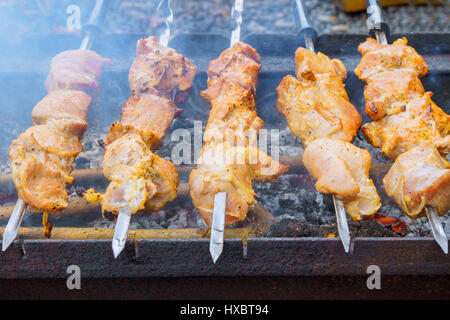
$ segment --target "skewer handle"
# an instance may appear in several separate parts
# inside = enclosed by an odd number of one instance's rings
[[[162,32],[159,37],[159,41],[161,45],[166,46],[168,45],[170,39],[171,31],[173,24],[174,17],[172,7],[171,0],[161,0],[158,5],[157,10],[158,14],[165,18],[165,23],[166,27]]]
[[[301,39],[304,39],[305,43],[305,47],[314,52],[313,40],[318,36],[318,31],[310,24],[303,1],[304,0],[294,0],[294,14],[297,26],[299,30],[298,35]]]
[[[103,23],[106,13],[107,9],[107,5],[106,5],[104,0],[97,0],[95,4],[94,8],[87,23],[82,27],[82,31],[83,39],[81,44],[80,49],[90,49],[92,45],[93,40],[93,36],[98,33],[100,29],[99,26]]]
[[[380,34],[384,33],[386,40],[389,36],[389,26],[386,19],[381,6],[380,5],[378,0],[367,0],[367,10],[368,18],[366,23],[369,30],[371,36],[375,38],[380,42],[383,42],[379,37]]]
[[[230,46],[231,47],[236,43],[240,41],[241,31],[241,25],[243,20],[242,16],[244,3],[244,0],[235,0],[232,9],[231,15],[234,20],[235,24],[235,28],[233,30],[231,35]]]

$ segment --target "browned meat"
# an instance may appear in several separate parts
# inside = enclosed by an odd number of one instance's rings
[[[421,77],[428,73],[428,67],[424,59],[417,53],[415,49],[407,45],[407,38],[398,39],[390,45],[383,45],[377,42],[377,40],[368,37],[365,42],[359,45],[358,50],[361,54],[363,56],[360,63],[355,70],[355,74],[362,80],[367,82],[373,74],[390,70],[408,70],[414,73],[416,76]]]
[[[449,145],[447,136],[450,132],[450,116],[446,114],[431,100],[432,93],[425,91],[419,78],[427,74],[428,68],[423,58],[411,47],[406,45],[408,41],[404,38],[396,41],[390,45],[382,45],[372,39],[368,39],[357,48],[363,56],[355,72],[359,78],[367,83],[364,93],[366,101],[366,112],[374,121],[363,125],[362,130],[369,142],[374,146],[380,148],[383,154],[390,158],[394,159],[402,153],[423,143],[427,144],[431,142],[443,153],[448,153]]]
[[[50,92],[55,90],[66,89],[79,90],[87,92],[94,92],[98,90],[98,80],[100,77],[102,68],[105,63],[112,64],[110,60],[102,57],[92,50],[70,50],[62,52],[53,58],[50,67],[50,72],[45,82],[46,89]]]
[[[279,176],[289,168],[281,164],[259,150],[254,146],[259,128],[263,127],[263,121],[257,116],[254,97],[260,58],[255,49],[244,43],[239,42],[222,53],[218,59],[210,62],[208,73],[208,88],[201,93],[202,97],[212,105],[205,133],[202,154],[197,163],[197,168],[191,172],[189,180],[190,193],[194,206],[208,225],[211,226],[214,203],[214,197],[217,192],[225,191],[227,194],[225,226],[245,219],[249,206],[256,203],[252,186],[252,180],[272,182]]]
[[[73,50],[63,52],[54,57],[51,64],[50,72],[45,84],[49,92],[34,108],[32,112],[33,125],[12,142],[9,153],[13,178],[19,197],[36,210],[55,211],[65,209],[68,205],[68,195],[66,189],[66,184],[72,184],[74,179],[70,176],[76,156],[83,150],[80,140],[87,128],[87,116],[92,97],[80,90],[90,91],[98,87],[97,81],[100,76],[102,66],[110,60],[101,57],[93,51],[81,50]]]
[[[174,118],[180,111],[171,99],[174,92],[178,90],[177,101],[183,100],[190,88],[197,69],[190,61],[174,50],[160,45],[154,37],[139,40],[137,47],[137,54],[129,73],[130,87],[133,93],[122,108],[120,122],[113,123],[105,140],[107,144],[103,161],[103,169],[105,177],[111,181],[106,191],[103,195],[90,190],[85,197],[90,201],[101,201],[102,209],[116,214],[123,210],[127,211],[133,214],[142,209],[149,211],[156,211],[161,209],[169,202],[175,199],[179,178],[174,164],[155,155],[152,151],[158,148],[169,129]]]
[[[151,89],[156,89],[156,93],[171,100],[176,89],[176,103],[181,102],[186,98],[188,91],[192,88],[193,80],[197,71],[197,67],[193,64],[184,56],[175,51],[174,49],[163,46],[157,41],[156,37],[151,36],[145,39],[139,40],[137,44],[136,56],[130,69],[129,78],[130,88],[133,94],[141,94],[146,92]]]
[[[361,116],[350,102],[343,83],[347,76],[345,67],[341,61],[336,59],[332,60],[322,53],[316,53],[301,47],[296,50],[295,58],[296,64],[296,78],[290,75],[285,76],[277,88],[278,97],[277,104],[278,111],[284,115],[292,132],[301,139],[306,148],[303,157],[303,163],[312,176],[317,179],[316,190],[322,193],[331,193],[342,197],[346,210],[354,220],[360,220],[361,216],[374,214],[381,205],[375,186],[368,176],[371,158],[367,151],[356,147],[351,143],[361,124]]]
[[[139,134],[129,133],[124,135],[107,146],[103,160],[103,170],[105,177],[111,181],[105,193],[100,198],[102,209],[117,214],[120,210],[125,209],[132,213],[145,208],[153,211],[161,209],[168,202],[173,200],[176,196],[176,188],[178,184],[178,175],[174,165],[169,161],[163,159],[153,154]]]
[[[336,59],[332,60],[322,53],[316,53],[300,47],[296,51],[295,59],[297,79],[290,75],[286,76],[277,87],[278,98],[277,103],[277,108],[280,113],[284,114],[291,130],[295,135],[301,138],[305,146],[309,145],[314,139],[321,137],[328,137],[350,142],[352,141],[361,124],[361,116],[349,100],[343,84],[346,77],[346,71],[341,61]]]
[[[208,90],[213,87],[216,81],[222,81],[226,79],[230,79],[245,89],[252,89],[254,93],[258,80],[258,74],[261,67],[260,62],[261,59],[256,50],[247,44],[239,41],[233,48],[229,48],[222,52],[218,59],[210,61],[208,71]]]
[[[55,125],[61,127],[62,131],[69,133],[81,139],[87,127],[87,123],[88,111],[91,100],[90,96],[81,91],[65,90],[57,90],[51,92],[34,107],[32,111],[32,118],[35,125],[40,124],[44,124],[50,121]]]
[[[430,144],[414,148],[398,156],[395,162],[383,180],[384,187],[388,196],[393,197],[396,202],[409,217],[416,218],[425,215],[425,206],[429,205],[435,208],[439,215],[445,215],[450,209],[450,166],[447,160],[439,154],[438,150]]]
[[[267,182],[272,182],[276,180],[278,176],[287,171],[289,169],[255,147],[234,146],[226,142],[224,143],[211,143],[204,146],[201,157],[197,160],[197,169],[192,170],[189,179],[190,193],[194,206],[199,212],[206,223],[211,227],[214,204],[214,197],[217,192],[223,191],[227,193],[226,208],[225,225],[229,225],[239,221],[243,221],[247,214],[248,206],[256,203],[255,196],[252,186],[252,180]]]
[[[157,149],[168,131],[173,120],[176,115],[180,110],[176,106],[171,100],[152,94],[142,94],[140,95],[132,95],[127,101],[122,108],[121,117],[121,121],[113,124],[108,135],[105,140],[106,143],[110,143],[127,132],[135,132],[139,134],[152,151]]]
[[[338,195],[343,198],[344,205],[347,211],[355,221],[361,220],[361,216],[371,215],[377,212],[381,205],[380,199],[372,180],[369,177],[371,158],[368,151],[357,147],[350,143],[335,139],[325,138],[317,138],[305,150],[303,157],[303,163],[312,176],[317,179],[316,188],[320,193],[330,193]]]

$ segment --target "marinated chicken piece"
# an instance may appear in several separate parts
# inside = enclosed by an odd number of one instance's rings
[[[352,218],[356,221],[361,220],[361,216],[365,216],[373,214],[377,212],[381,205],[380,199],[372,180],[369,177],[371,158],[368,151],[357,147],[350,143],[334,139],[324,137],[313,140],[305,150],[303,156],[303,163],[312,176],[317,179],[316,188],[320,193],[331,193],[342,197],[345,208]]]
[[[77,138],[60,131],[48,124],[31,126],[15,140],[11,143],[9,154],[11,161],[11,167],[13,180],[20,198],[24,200],[27,204],[38,210],[58,211],[67,208],[68,204],[68,196],[65,185],[73,183],[73,178],[69,175],[72,170],[72,165],[76,157],[82,150],[81,144]]]
[[[245,219],[248,210],[248,206],[256,203],[255,196],[252,186],[252,180],[267,182],[274,182],[280,174],[287,172],[288,168],[255,147],[250,147],[234,146],[229,143],[213,143],[205,146],[202,152],[202,156],[197,160],[197,168],[191,171],[189,182],[190,193],[194,206],[199,212],[206,223],[211,227],[214,205],[214,197],[217,192],[223,191],[227,193],[226,208],[225,225],[229,225]]]
[[[113,124],[105,140],[106,143],[110,143],[127,132],[135,132],[139,134],[152,151],[157,149],[168,131],[174,118],[181,110],[177,108],[175,104],[170,100],[153,94],[142,94],[138,95],[132,95],[127,101],[122,108],[121,117],[121,121]]]
[[[57,90],[51,92],[34,107],[32,111],[32,120],[35,125],[44,124],[50,121],[62,131],[82,139],[83,135],[87,128],[88,111],[91,101],[91,97],[82,91],[64,90]]]
[[[140,210],[155,211],[162,209],[167,203],[175,199],[179,178],[175,166],[170,162],[155,155],[152,151],[158,148],[169,129],[174,117],[181,112],[171,99],[176,95],[176,101],[183,101],[191,87],[197,68],[186,58],[172,49],[160,45],[155,37],[138,40],[137,53],[129,72],[129,80],[132,94],[122,108],[120,122],[113,123],[105,140],[106,144],[103,162],[103,169],[105,177],[111,181],[104,194],[95,193],[93,189],[84,195],[88,201],[101,201],[102,209],[113,213],[126,212],[133,214]]]
[[[350,144],[362,123],[361,116],[350,102],[343,83],[347,76],[345,67],[341,61],[337,59],[332,60],[322,53],[316,53],[301,47],[296,50],[295,58],[296,64],[296,78],[290,75],[284,77],[277,89],[278,96],[277,105],[278,111],[284,115],[292,132],[301,139],[306,148],[303,157],[303,163],[313,177],[317,179],[316,190],[322,193],[330,193],[342,197],[344,205],[347,211],[354,220],[361,220],[361,216],[374,214],[381,205],[380,200],[373,182],[369,178],[369,171],[371,158],[368,152]]]
[[[87,92],[96,92],[99,86],[97,81],[100,77],[102,68],[105,63],[113,64],[110,60],[102,57],[95,52],[90,50],[80,50],[70,50],[62,52],[52,59],[50,68],[50,72],[45,82],[46,89],[50,92],[55,90],[66,89],[79,90]]]
[[[348,99],[323,86],[318,82],[300,81],[289,75],[285,77],[277,88],[278,95],[277,108],[286,118],[289,127],[294,134],[302,139],[303,144],[307,146],[315,139],[322,137],[328,137],[345,141],[351,142],[356,134],[361,124],[361,116]],[[340,86],[344,90],[341,82]]]
[[[145,93],[149,90],[156,89],[156,93],[171,100],[174,94],[176,94],[176,103],[182,102],[186,97],[193,84],[193,80],[197,71],[197,67],[193,64],[184,56],[175,51],[174,49],[163,46],[157,41],[156,37],[151,36],[145,39],[140,39],[137,44],[136,57],[133,62],[129,72],[129,78],[130,88],[133,94],[140,94]]]
[[[81,91],[65,90],[59,90],[55,91],[52,91],[35,106],[32,111],[33,124],[42,124],[51,119],[72,119],[82,121],[87,121],[88,115],[88,111],[91,100],[90,96]]]
[[[358,46],[358,51],[361,53],[362,57],[361,61],[354,72],[360,79],[366,82],[375,74],[379,72],[383,72],[391,70],[407,70],[419,77],[425,76],[428,72],[428,67],[424,59],[417,53],[415,49],[407,45],[407,38],[398,39],[389,45],[384,45],[377,42],[377,40],[371,38],[367,38],[366,41]]]
[[[302,139],[303,144],[307,146],[315,139],[322,137],[328,137],[350,142],[352,141],[361,124],[361,116],[349,100],[343,84],[346,77],[346,70],[341,61],[336,59],[332,60],[322,53],[316,53],[301,47],[296,50],[295,58],[297,79],[291,75],[285,76],[277,88],[278,97],[277,104],[277,110],[285,116],[290,129],[294,134]]]
[[[298,47],[295,53],[296,77],[300,80],[317,81],[318,75],[327,75],[327,78],[335,78],[341,83],[346,80],[347,74],[344,64],[339,59],[332,59],[320,52],[316,53],[302,47]]]
[[[383,154],[392,159],[412,148],[416,147],[422,144],[434,143],[443,154],[448,153],[449,146],[447,136],[450,132],[450,117],[437,106],[431,99],[432,93],[425,91],[419,77],[426,75],[428,68],[422,57],[411,47],[407,46],[407,39],[403,38],[396,41],[391,45],[381,45],[376,40],[370,39],[360,45],[358,49],[363,56],[355,72],[359,78],[367,83],[364,92],[366,103],[365,111],[374,121],[363,125],[362,130],[369,142],[374,146],[380,148]]]
[[[201,92],[202,97],[212,105],[204,136],[204,143],[201,157],[197,162],[197,169],[191,171],[189,181],[190,193],[194,206],[208,225],[211,227],[214,203],[214,197],[217,192],[223,191],[227,193],[225,225],[229,225],[245,219],[248,210],[248,206],[256,203],[252,186],[252,180],[272,182],[279,176],[289,168],[281,164],[255,147],[258,130],[263,126],[263,120],[257,116],[254,98],[255,88],[257,84],[257,76],[261,67],[259,63],[260,57],[252,47],[242,42],[238,42],[230,48],[225,50],[216,60],[210,62],[208,73],[208,88]]]
[[[450,166],[446,159],[442,157],[436,148],[432,144],[422,146],[414,148],[398,156],[392,167],[383,179],[383,184],[386,191],[387,195],[393,197],[401,209],[411,218],[416,218],[425,215],[425,206],[430,206],[434,207],[439,215],[445,215],[450,209]]]
[[[396,70],[377,73],[372,76],[369,83],[365,86],[364,95],[366,103],[365,110],[366,114],[373,120],[377,120],[380,119],[386,115],[391,115],[406,111],[406,104],[409,100],[422,95],[425,93],[422,83],[416,75],[410,71],[406,70]]]
[[[431,93],[427,93],[422,96],[418,96],[410,100],[405,110],[393,115],[384,117],[379,120],[368,123],[362,126],[362,130],[367,140],[374,146],[380,148],[382,153],[392,159],[414,147],[424,144],[433,143],[444,154],[449,152],[449,141],[447,137],[450,131],[450,119],[444,112],[431,101]]]
[[[168,202],[173,200],[176,196],[176,188],[178,184],[178,176],[175,167],[172,163],[153,154],[139,134],[128,133],[106,146],[103,162],[103,170],[105,177],[111,181],[105,193],[99,197],[102,205],[102,209],[116,214],[120,211],[126,211],[133,214],[142,209],[155,211],[161,209]]]
[[[74,179],[70,176],[76,156],[83,150],[80,140],[87,128],[87,121],[88,111],[91,101],[91,97],[81,90],[92,91],[98,88],[97,81],[104,63],[111,63],[109,59],[103,58],[93,51],[83,50],[71,50],[60,53],[52,59],[50,70],[45,85],[49,93],[33,108],[32,117],[34,125],[21,134],[11,144],[9,153],[13,178],[19,197],[36,210],[55,211],[66,209],[68,205],[68,195],[66,189],[67,184],[72,184]]]
[[[227,79],[231,79],[244,89],[252,89],[255,93],[258,80],[258,74],[261,67],[260,62],[261,59],[256,50],[247,44],[242,42],[238,42],[234,46],[223,51],[217,59],[210,61],[208,71],[208,88],[213,87],[215,82]]]
[[[242,146],[255,144],[259,129],[263,127],[264,123],[262,119],[257,116],[256,108],[253,94],[251,89],[243,88],[237,83],[230,79],[221,79],[207,89],[201,92],[201,96],[207,101],[209,101],[212,107],[204,135],[204,143],[219,143],[227,140],[229,143]]]

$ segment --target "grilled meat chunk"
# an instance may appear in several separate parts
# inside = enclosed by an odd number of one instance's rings
[[[277,108],[286,118],[289,127],[294,134],[302,139],[303,144],[307,146],[315,139],[322,137],[328,137],[350,142],[352,141],[361,124],[361,117],[357,111],[348,99],[336,94],[325,86],[318,82],[300,81],[290,75],[284,77],[277,89],[278,95]]]
[[[403,70],[409,70],[419,77],[425,76],[428,72],[428,67],[424,59],[419,55],[415,49],[407,45],[407,38],[398,39],[389,45],[384,45],[377,42],[377,40],[371,38],[367,38],[366,41],[358,46],[358,50],[362,56],[361,62],[354,71],[357,76],[362,80],[366,82],[371,78],[371,76],[379,72],[402,69]]]
[[[298,48],[295,55],[297,79],[291,75],[285,76],[277,88],[278,97],[277,104],[278,111],[284,115],[292,132],[301,139],[306,147],[315,139],[321,137],[328,137],[350,142],[352,141],[361,124],[361,116],[349,100],[343,84],[346,77],[346,71],[341,61],[336,59],[332,60],[322,53],[315,53],[303,48]]]
[[[105,63],[111,63],[109,59],[103,58],[93,51],[85,50],[72,50],[62,52],[53,58],[51,63],[50,72],[44,84],[49,92],[32,110],[32,118],[34,125],[21,134],[11,144],[9,153],[13,178],[19,197],[36,210],[57,211],[68,207],[68,196],[65,185],[73,183],[73,177],[70,176],[76,156],[83,150],[80,140],[87,128],[87,122],[88,110],[91,103],[91,97],[81,90],[90,91],[99,89],[97,81],[100,76],[101,70]]]
[[[215,194],[222,191],[227,192],[225,226],[245,219],[249,206],[256,203],[252,186],[252,180],[265,181],[274,181],[278,176],[287,171],[288,167],[284,166],[256,148],[255,144],[258,131],[263,125],[263,121],[257,116],[254,97],[258,73],[261,67],[259,63],[260,58],[255,49],[245,43],[239,42],[226,50],[215,60],[210,62],[208,73],[208,88],[201,92],[202,97],[212,105],[204,137],[204,143],[201,157],[197,162],[197,168],[191,172],[189,180],[190,193],[194,206],[208,225],[211,226]]]
[[[193,80],[197,71],[197,67],[184,56],[180,54],[173,49],[161,45],[155,37],[152,36],[145,39],[140,39],[137,44],[136,57],[133,62],[129,72],[129,81],[132,94],[142,94],[152,89],[156,89],[156,93],[171,100],[174,93],[176,89],[176,103],[184,101],[193,84]]]
[[[50,121],[61,128],[64,127],[63,131],[64,131],[82,139],[83,135],[87,128],[87,124],[88,112],[91,101],[91,97],[82,91],[64,90],[57,90],[51,92],[34,107],[32,111],[32,120],[35,125],[44,124]]]
[[[45,82],[46,89],[50,92],[55,90],[66,89],[78,90],[88,92],[96,92],[99,86],[97,81],[100,77],[102,68],[105,63],[113,64],[110,60],[102,57],[95,52],[90,50],[80,50],[70,50],[62,52],[52,59],[50,68],[50,72]]]
[[[122,108],[120,122],[113,123],[105,140],[106,146],[103,160],[104,176],[111,181],[104,195],[96,193],[92,190],[84,196],[90,201],[101,201],[102,209],[116,214],[120,211],[125,211],[133,214],[142,209],[149,211],[156,211],[161,209],[169,202],[175,199],[179,178],[174,165],[170,162],[155,155],[153,151],[158,148],[169,129],[174,118],[180,111],[172,100],[174,93],[178,92],[176,100],[181,101],[185,98],[190,88],[197,69],[189,60],[174,50],[163,46],[158,43],[155,37],[138,40],[137,53],[129,72],[129,80],[132,94]]]
[[[113,124],[105,140],[106,143],[110,143],[127,132],[135,132],[139,134],[152,151],[157,149],[168,131],[176,114],[181,112],[171,100],[152,94],[141,94],[137,95],[132,95],[127,101],[122,108],[121,117],[121,121]]]
[[[178,184],[178,175],[174,165],[170,162],[159,157],[152,153],[150,149],[139,134],[131,133],[127,133],[107,146],[103,160],[103,170],[105,177],[111,181],[105,193],[100,197],[102,209],[117,214],[120,210],[125,210],[133,214],[140,210],[145,208],[153,211],[161,209],[168,202],[173,200],[176,196],[176,188]]]
[[[401,209],[411,218],[416,218],[425,215],[425,206],[428,205],[434,207],[439,215],[445,215],[450,209],[450,166],[448,162],[438,151],[432,144],[429,144],[414,148],[398,156],[395,162],[383,180],[383,184],[386,191],[387,195],[393,197]]]
[[[381,205],[375,186],[368,176],[371,158],[367,151],[350,144],[362,123],[360,114],[350,102],[343,83],[347,76],[345,67],[341,61],[337,59],[332,60],[322,53],[316,53],[301,47],[296,50],[295,58],[296,66],[296,78],[290,75],[285,76],[277,88],[278,97],[277,104],[278,111],[284,115],[292,132],[301,139],[306,148],[303,157],[303,163],[313,177],[317,179],[316,190],[322,193],[331,193],[342,197],[346,210],[354,220],[361,220],[361,216],[374,214]]]
[[[362,130],[369,142],[374,146],[380,148],[383,154],[390,158],[394,159],[402,153],[423,143],[427,144],[431,142],[444,154],[449,152],[448,136],[450,132],[450,116],[441,110],[431,99],[432,93],[425,91],[419,78],[427,74],[428,68],[423,58],[411,47],[406,45],[408,41],[404,38],[396,41],[390,45],[382,45],[370,38],[357,48],[363,56],[359,65],[355,70],[356,75],[362,80],[366,82],[364,93],[366,101],[366,112],[374,121],[363,125]]]
[[[252,186],[252,180],[267,182],[272,182],[276,180],[278,176],[287,171],[289,168],[283,165],[255,147],[234,146],[227,142],[223,143],[214,143],[208,144],[203,148],[202,155],[197,162],[197,169],[192,170],[189,179],[190,194],[194,205],[206,223],[211,227],[214,205],[214,197],[216,193],[223,191],[227,193],[226,208],[225,225],[229,225],[239,221],[243,221],[246,217],[249,205],[256,204],[255,195]]]
[[[373,182],[369,177],[371,158],[367,150],[361,149],[348,142],[323,137],[315,140],[305,149],[303,156],[303,163],[312,176],[317,179],[316,188],[320,193],[331,193],[342,197],[346,210],[355,221],[361,220],[361,216],[365,216],[373,214],[377,212],[381,205],[380,200]]]

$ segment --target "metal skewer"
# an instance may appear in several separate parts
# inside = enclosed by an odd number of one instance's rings
[[[223,250],[224,236],[224,229],[226,209],[226,192],[219,192],[215,194],[214,201],[213,219],[212,220],[210,240],[210,253],[214,264],[220,256]],[[232,31],[230,43],[230,48],[240,40],[243,6],[243,0],[235,0],[232,10],[232,16],[235,20],[236,24],[235,29]]]
[[[14,209],[11,215],[7,225],[3,234],[2,247],[2,251],[5,251],[16,238],[27,207],[27,205],[23,199],[18,198]],[[104,17],[106,10],[106,6],[103,6],[104,0],[97,0],[94,8],[92,12],[89,20],[85,27],[86,27],[86,31],[80,46],[80,50],[85,50],[89,49],[92,45],[93,41],[93,33],[97,25]]]
[[[305,11],[304,5],[302,0],[296,0],[295,3],[296,7],[295,14],[297,24],[300,29],[299,36],[304,38],[305,46],[309,51],[315,52],[314,43],[313,39],[317,36],[317,32],[310,24]],[[333,200],[335,209],[338,233],[346,253],[349,253],[350,243],[351,239],[347,221],[346,214],[343,202],[341,198],[333,193]]]
[[[441,223],[440,222],[439,217],[434,207],[430,206],[426,206],[425,208],[426,214],[429,220],[431,226],[431,230],[434,238],[437,243],[441,247],[445,254],[448,254],[448,240]]]
[[[112,246],[114,257],[115,259],[122,252],[126,245],[127,235],[131,218],[131,212],[126,209],[120,209],[118,215],[113,238],[112,242]],[[171,32],[171,28],[173,24],[173,11],[171,7],[171,0],[161,0],[157,7],[157,12],[161,14],[166,16],[166,22],[165,20],[166,27],[161,34],[159,38],[159,43],[164,46],[167,46],[170,39]],[[177,87],[174,88],[174,93],[172,98],[175,103]]]
[[[388,44],[387,37],[389,33],[389,27],[386,21],[385,21],[381,7],[378,2],[378,0],[367,0],[367,11],[368,15],[367,26],[369,28],[371,35],[375,37],[380,44],[386,45]],[[446,255],[448,253],[448,240],[441,223],[440,224],[439,216],[436,211],[434,207],[430,206],[425,207],[426,214],[430,222],[432,232],[434,239],[442,249]]]

